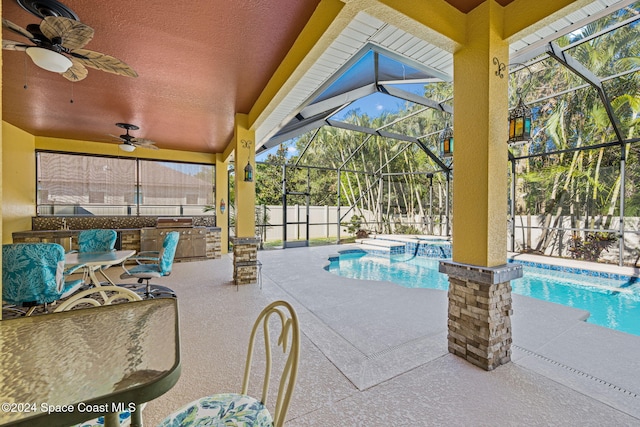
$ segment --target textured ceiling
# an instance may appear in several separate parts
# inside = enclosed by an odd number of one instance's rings
[[[114,56],[130,65],[140,76],[136,78],[124,77],[92,69],[85,80],[75,83],[36,67],[23,52],[3,51],[3,119],[33,135],[117,143],[109,136],[123,133],[115,122],[133,123],[141,128],[133,136],[154,140],[160,148],[214,153],[223,151],[232,137],[235,114],[248,112],[315,9],[320,0],[217,0],[182,2],[163,0],[132,2],[128,0],[96,1],[65,0],[64,4],[75,12],[81,21],[95,29],[95,37],[85,48]],[[41,20],[20,7],[15,0],[2,0],[2,16],[23,27]],[[479,0],[447,0],[464,13],[483,2]],[[23,42],[27,40],[4,29],[3,38]],[[511,1],[499,0],[503,6]]]
[[[95,29],[95,35],[85,48],[114,56],[130,65],[140,76],[136,78],[125,77],[90,69],[86,80],[72,83],[60,76],[40,69],[22,52],[3,51],[3,120],[35,135],[86,140],[111,141],[109,134],[122,134],[115,122],[129,122],[141,127],[133,135],[154,140],[159,147],[207,152],[221,152],[231,138],[235,112],[247,113],[313,12],[319,0],[252,0],[179,2],[167,0],[143,1],[113,0],[109,2],[67,0],[63,3],[73,10],[83,22]],[[3,0],[3,17],[21,26],[40,22],[37,17],[25,11],[13,0]],[[3,38],[24,42],[28,40],[3,29]]]

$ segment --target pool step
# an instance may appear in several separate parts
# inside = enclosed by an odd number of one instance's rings
[[[355,241],[360,244],[388,248],[403,247],[406,245],[400,242],[388,240],[376,239],[365,238],[363,239],[356,239]]]
[[[355,242],[359,244],[377,248],[378,249],[383,249],[383,248],[391,250],[393,248],[404,248],[406,244],[395,241],[376,239],[364,238],[366,239],[356,239]]]

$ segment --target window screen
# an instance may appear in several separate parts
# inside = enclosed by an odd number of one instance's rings
[[[214,165],[207,165],[97,156],[43,152],[37,152],[37,201],[38,215],[204,215],[204,205],[212,205],[214,198]]]

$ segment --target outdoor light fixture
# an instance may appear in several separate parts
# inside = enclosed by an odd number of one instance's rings
[[[527,142],[531,139],[531,128],[532,120],[531,109],[524,103],[523,96],[529,88],[531,84],[532,74],[528,66],[524,64],[509,64],[514,65],[521,66],[527,69],[528,75],[528,83],[523,87],[516,87],[516,94],[518,98],[518,102],[515,108],[511,110],[508,117],[509,125],[509,133],[508,144]]]
[[[60,53],[47,49],[39,47],[27,47],[26,52],[35,64],[41,68],[52,72],[61,73],[65,72],[73,65],[70,59]]]
[[[244,181],[247,182],[253,182],[253,169],[251,165],[249,159],[248,162],[244,169]]]
[[[446,123],[444,130],[440,133],[439,138],[440,151],[443,157],[448,158],[453,156],[453,146],[454,142],[453,131],[451,127]]]
[[[221,214],[225,214],[224,213],[226,209],[226,205],[224,199],[221,199],[219,207],[220,209]]]
[[[520,88],[518,88],[517,93],[519,98],[517,106],[509,113],[509,137],[508,142],[509,144],[529,141],[531,134],[531,109],[525,105],[521,93]]]

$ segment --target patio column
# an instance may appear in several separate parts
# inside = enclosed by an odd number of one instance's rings
[[[235,146],[235,185],[236,195],[235,199],[236,213],[236,237],[255,237],[255,179],[249,182],[244,181],[244,170],[248,162],[255,173],[255,132],[249,129],[248,122],[248,116],[245,114],[236,114],[234,142]]]
[[[511,291],[510,280],[522,276],[521,266],[506,265],[507,223],[507,182],[508,164],[506,151],[508,104],[508,42],[503,39],[503,8],[493,0],[488,0],[467,14],[466,41],[454,54],[454,101],[455,177],[453,181],[453,261],[440,263],[440,271],[449,275],[448,351],[488,371],[511,360]]]
[[[234,251],[234,280],[237,285],[257,282],[257,273],[258,267],[257,252],[259,240],[255,235],[255,176],[249,181],[244,180],[245,167],[249,164],[255,174],[255,132],[249,128],[248,116],[244,114],[236,114],[234,139],[235,149],[235,185],[236,195],[235,199],[236,215],[235,237],[233,241]]]

